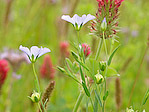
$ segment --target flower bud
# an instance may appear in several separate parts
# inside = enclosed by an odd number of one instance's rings
[[[132,107],[128,108],[127,107],[126,112],[135,112],[132,108]]]
[[[107,63],[106,65],[107,62],[106,61],[100,61],[99,63],[99,67],[101,71],[104,71],[106,68]]]
[[[96,81],[97,84],[101,84],[104,80],[103,76],[102,75],[98,73],[98,74],[95,75]]]
[[[104,31],[107,29],[107,24],[105,16],[101,24],[101,30]]]
[[[34,91],[30,98],[33,102],[37,102],[36,103],[40,101],[40,94]]]

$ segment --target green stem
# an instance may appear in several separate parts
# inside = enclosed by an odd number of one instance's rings
[[[103,39],[101,39],[98,45],[97,51],[96,54],[95,60],[98,60],[101,49],[103,43]]]
[[[42,94],[41,93],[39,83],[39,81],[35,70],[35,66],[34,63],[32,63],[34,75],[35,76],[36,86],[38,90],[38,93]],[[45,108],[44,108],[42,100],[40,100],[42,108],[43,108],[44,112],[45,112]],[[39,109],[41,109],[40,107]],[[41,110],[41,112],[42,112],[42,111]]]
[[[107,48],[105,39],[104,32],[103,30],[103,39],[105,48],[106,56],[106,60],[108,57]]]
[[[105,78],[104,77],[105,83],[104,87],[105,85],[104,94],[105,96],[106,92],[106,77]],[[104,112],[105,105],[105,101],[103,101],[103,105],[102,112]]]
[[[39,102],[38,105],[40,112],[42,112]]]
[[[106,43],[104,34],[104,30],[103,32],[103,39],[105,48],[106,56],[106,60],[108,60],[108,56]],[[105,83],[104,87],[105,85],[104,92],[104,96],[106,93],[106,79],[107,69],[109,68],[106,67],[104,75],[104,82],[105,80],[104,85]],[[104,110],[105,108],[105,104],[106,100],[103,101],[103,105],[102,112],[106,111]]]
[[[73,112],[77,112],[79,106],[81,102],[84,95],[81,91],[79,95],[79,96],[75,105],[73,109]]]
[[[35,69],[34,63],[32,63],[34,75],[35,76],[36,84],[39,94],[40,92],[41,94],[40,89],[39,82]]]
[[[80,32],[78,30],[77,32],[78,44],[82,43],[80,41]]]

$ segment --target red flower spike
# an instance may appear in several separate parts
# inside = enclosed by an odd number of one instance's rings
[[[116,34],[118,30],[117,29],[118,24],[119,8],[121,5],[121,3],[125,0],[97,0],[98,4],[98,10],[96,14],[96,21],[97,23],[92,24],[92,26],[90,27],[92,34],[94,34],[102,38],[102,33],[103,33],[100,27],[102,22],[104,18],[106,18],[107,24],[107,28],[105,32],[104,30],[105,36],[105,38],[109,38]]]
[[[44,78],[53,79],[55,74],[55,69],[53,67],[52,61],[50,55],[45,55],[44,57],[44,61],[40,69],[40,73],[42,78]]]
[[[82,47],[84,52],[85,58],[88,57],[88,56],[91,52],[91,48],[88,46],[90,45],[88,45],[84,43],[83,45],[82,43]]]
[[[3,59],[1,60],[0,61],[0,88],[1,88],[7,76],[7,74],[9,70],[8,62],[4,59]]]
[[[69,57],[69,53],[70,55],[69,50],[69,43],[66,41],[62,42],[60,42],[60,49],[61,55],[65,57]]]

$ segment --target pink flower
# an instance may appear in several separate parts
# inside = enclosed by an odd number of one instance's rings
[[[91,49],[92,48],[88,47],[90,46],[84,43],[83,45],[82,43],[82,47],[84,52],[85,57],[87,57],[91,52],[90,48]]]
[[[55,69],[53,67],[52,61],[50,55],[45,55],[44,57],[44,61],[40,69],[40,73],[42,78],[44,78],[53,79],[55,74]]]
[[[69,43],[66,41],[62,42],[60,42],[60,49],[61,55],[65,57],[69,57],[69,53],[70,55],[69,50]]]
[[[124,0],[97,0],[98,4],[98,10],[96,14],[96,21],[94,21],[92,22],[91,31],[92,33],[102,38],[103,34],[101,33],[103,33],[100,27],[102,22],[104,18],[106,18],[107,26],[107,28],[105,32],[104,30],[105,38],[109,38],[116,34],[118,30],[117,31],[118,21],[119,11],[118,11],[121,4]]]
[[[2,59],[1,61],[0,59],[0,88],[1,88],[7,76],[7,74],[9,70],[8,62],[6,60]]]

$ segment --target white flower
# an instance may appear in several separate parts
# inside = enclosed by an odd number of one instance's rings
[[[21,44],[19,48],[19,49],[28,55],[29,58],[31,62],[35,62],[37,58],[41,56],[46,53],[51,52],[50,49],[46,48],[41,48],[43,47],[39,48],[36,46],[32,46],[30,49],[30,51],[27,47],[23,47]]]
[[[86,15],[82,15],[82,17],[79,17],[76,13],[72,18],[68,15],[64,15],[60,18],[62,19],[71,23],[72,23],[76,30],[80,30],[81,27],[89,21],[95,19],[95,16],[94,16],[90,14],[89,13],[86,17]]]

